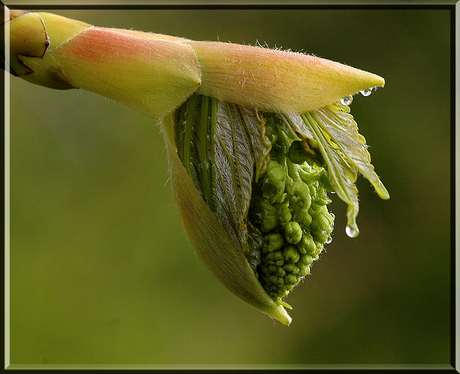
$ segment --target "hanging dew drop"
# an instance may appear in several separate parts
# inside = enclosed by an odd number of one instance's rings
[[[345,230],[347,235],[351,238],[356,238],[358,236],[359,232],[359,230],[355,227],[354,227],[347,225]]]
[[[372,88],[368,88],[370,89],[365,89],[360,91],[360,94],[365,97],[370,96],[372,94],[373,90]]]
[[[347,106],[351,104],[353,101],[353,97],[351,96],[345,96],[347,97],[343,97],[341,100],[342,105],[347,105]]]

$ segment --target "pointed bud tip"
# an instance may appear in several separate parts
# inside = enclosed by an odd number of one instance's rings
[[[359,91],[351,93],[352,95],[359,93],[357,92],[369,91],[369,93],[379,88],[383,88],[385,85],[385,79],[380,76],[370,72],[358,69],[354,69],[356,73],[354,75],[354,79],[356,79],[355,85],[350,84],[350,90],[352,86],[354,89],[359,88]]]
[[[268,311],[267,312],[271,317],[275,318],[283,324],[289,326],[292,321],[292,319],[289,315],[284,308],[285,307],[292,309],[289,305],[281,301],[280,301],[276,304],[276,307],[272,308]]]
[[[371,88],[378,87],[383,88],[385,85],[385,79],[382,77],[371,73],[369,73],[373,75],[375,83],[373,87],[368,87]]]

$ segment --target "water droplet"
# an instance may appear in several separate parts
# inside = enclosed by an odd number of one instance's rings
[[[330,244],[332,241],[332,237],[333,236],[329,235],[325,243],[326,244]]]
[[[372,88],[368,88],[370,89],[365,89],[360,91],[360,94],[365,97],[370,96],[372,94],[373,90]]]
[[[351,104],[353,101],[353,96],[350,95],[350,96],[343,97],[341,100],[342,105],[347,105],[347,106]]]
[[[359,232],[358,228],[347,225],[345,230],[347,235],[351,238],[356,238],[358,236]]]

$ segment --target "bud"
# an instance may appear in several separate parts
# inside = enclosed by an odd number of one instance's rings
[[[359,206],[355,183],[358,173],[363,174],[374,186],[380,197],[387,199],[389,194],[374,171],[364,138],[360,134],[348,106],[354,93],[383,86],[385,82],[380,76],[338,63],[304,54],[228,43],[195,41],[159,34],[99,27],[51,14],[10,11],[11,73],[34,83],[56,89],[82,88],[106,96],[154,118],[159,124],[167,146],[173,192],[185,230],[199,257],[219,281],[241,299],[286,324],[292,322],[284,307],[291,308],[283,300],[310,271],[310,267],[330,241],[335,216],[328,212],[328,192],[334,191],[347,205],[347,232],[351,237],[359,234],[356,222]]]

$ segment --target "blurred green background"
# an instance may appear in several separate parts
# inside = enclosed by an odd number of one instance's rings
[[[286,300],[293,306],[291,327],[283,326],[237,298],[213,278],[195,254],[185,236],[171,196],[164,145],[154,121],[96,94],[81,90],[59,91],[33,85],[11,76],[11,364],[79,364],[218,365],[275,365],[449,364],[451,348],[450,313],[450,276],[451,20],[448,9],[313,9],[65,10],[49,11],[102,26],[151,31],[201,40],[256,44],[307,52],[379,74],[386,79],[386,87],[367,97],[356,96],[351,109],[369,145],[374,167],[391,194],[390,201],[381,201],[366,180],[359,178],[361,236],[352,240],[345,235],[345,204],[335,199],[331,207],[337,218],[333,240],[306,279]]]

